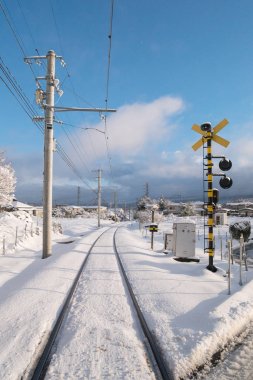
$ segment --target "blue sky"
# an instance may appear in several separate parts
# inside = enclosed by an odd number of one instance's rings
[[[133,201],[143,194],[145,182],[149,183],[150,195],[156,197],[163,195],[174,198],[201,198],[202,182],[202,150],[195,152],[190,148],[199,137],[191,128],[192,124],[209,121],[214,125],[226,117],[230,123],[219,134],[232,142],[227,149],[216,145],[214,153],[228,156],[233,162],[231,173],[234,183],[232,189],[220,191],[221,197],[253,195],[252,167],[253,89],[253,1],[217,0],[208,1],[188,0],[181,1],[151,0],[114,0],[114,10],[108,106],[117,109],[117,113],[108,116],[107,123],[109,152],[111,159],[111,172],[105,145],[104,134],[92,131],[83,131],[80,127],[98,128],[104,131],[104,125],[98,114],[80,113],[56,114],[56,118],[80,128],[55,126],[55,136],[74,163],[82,178],[92,187],[96,187],[95,169],[103,168],[103,198],[110,201],[112,190],[117,190],[119,201]],[[89,104],[98,107],[105,106],[109,24],[111,0],[56,1],[14,0],[12,2],[0,1],[22,45],[26,55],[36,55],[36,48],[42,56],[52,49],[64,57],[68,71],[57,63],[56,77],[60,79],[64,93],[60,99],[56,96],[57,105],[85,107]],[[17,196],[24,201],[40,201],[42,192],[43,152],[43,136],[0,80],[1,118],[1,148],[15,168],[17,177]],[[13,75],[32,104],[37,107],[34,99],[35,83],[32,72],[23,61],[23,54],[4,15],[0,9],[0,56]],[[89,202],[95,199],[94,191],[85,190],[85,186],[56,153],[54,159],[54,202],[66,202],[76,198],[77,186],[81,186],[82,202]],[[45,66],[33,65],[36,76],[45,75]],[[38,116],[43,114],[38,107]]]

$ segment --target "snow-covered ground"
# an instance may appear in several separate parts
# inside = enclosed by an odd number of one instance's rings
[[[138,299],[149,325],[159,338],[164,355],[177,379],[187,377],[192,370],[205,363],[207,370],[213,354],[227,345],[248,326],[253,317],[253,272],[251,266],[248,272],[243,271],[243,286],[239,286],[239,267],[236,263],[232,267],[231,295],[228,295],[228,288],[226,272],[228,267],[225,252],[225,243],[228,226],[222,226],[216,229],[216,248],[215,264],[219,270],[214,274],[205,269],[209,259],[203,252],[203,221],[196,217],[196,256],[200,258],[200,262],[183,263],[174,260],[171,253],[163,254],[163,232],[171,230],[174,219],[170,218],[159,225],[159,232],[155,235],[154,252],[150,248],[150,234],[139,230],[137,223],[121,224],[116,236],[117,245]],[[15,248],[6,245],[5,255],[0,255],[0,313],[1,317],[0,338],[0,379],[19,379],[32,368],[34,355],[40,351],[42,342],[46,337],[57,316],[70,287],[91,244],[104,228],[112,223],[104,220],[102,229],[98,230],[94,219],[77,218],[61,220],[63,235],[56,232],[54,236],[53,255],[45,260],[41,260],[41,235],[28,233],[20,239]],[[81,287],[82,304],[78,304],[78,289],[76,294],[74,313],[78,318],[78,332],[70,327],[53,360],[54,365],[48,375],[47,379],[134,379],[140,378],[151,379],[153,375],[144,364],[145,360],[141,352],[141,338],[139,332],[131,333],[130,328],[135,327],[135,322],[131,320],[130,306],[122,304],[125,297],[117,267],[112,258],[111,242],[102,242],[103,254],[94,255]],[[117,331],[129,329],[129,353],[124,355],[125,345],[124,335],[118,336],[119,342],[118,349],[111,350],[108,357],[104,353],[110,346],[103,346],[104,331],[110,329],[110,321]],[[65,349],[71,355],[70,347],[76,347],[70,362],[78,366],[80,355],[83,359],[82,364],[87,371],[69,374],[70,364],[60,358]],[[123,310],[117,310],[115,304],[111,315],[101,311],[101,300],[112,297],[116,292]],[[10,216],[3,216],[0,220],[0,227],[7,229],[7,223],[15,232],[17,219]],[[245,365],[240,357],[229,373],[234,379],[239,378],[237,371]],[[123,370],[117,357],[119,351],[128,363]],[[76,340],[77,334],[83,338],[89,336],[89,340],[81,346]],[[91,290],[96,287],[98,291],[95,297]],[[108,287],[98,285],[103,280]],[[66,245],[58,243],[72,241]],[[219,379],[230,378],[219,375]],[[102,258],[105,263],[98,265]],[[132,354],[136,349],[136,359]],[[222,259],[220,249],[222,240]]]

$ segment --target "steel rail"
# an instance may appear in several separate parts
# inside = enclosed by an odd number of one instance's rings
[[[146,338],[146,343],[151,362],[155,370],[158,374],[158,376],[164,380],[174,380],[173,374],[164,360],[161,350],[154,335],[150,330],[136,298],[120,257],[116,244],[116,234],[119,228],[119,226],[115,231],[113,237],[113,246],[118,263],[134,306],[144,335]],[[73,296],[78,284],[81,275],[84,269],[88,259],[95,245],[100,238],[113,227],[109,227],[98,236],[92,244],[78,272],[60,313],[50,334],[44,349],[38,361],[31,377],[31,380],[40,380],[44,379],[50,360],[50,357],[52,349],[61,327],[64,319],[66,316]]]
[[[114,234],[113,240],[115,253],[124,278],[126,284],[131,298],[135,308],[144,334],[149,344],[150,348],[155,360],[161,376],[163,380],[175,380],[172,372],[163,358],[163,355],[160,348],[156,338],[149,328],[144,316],[139,305],[135,295],[132,288],[131,284],[128,278],[121,259],[116,245],[116,234],[119,228],[118,227]]]
[[[36,365],[36,367],[30,380],[42,380],[45,376],[46,371],[51,351],[63,321],[67,313],[68,308],[72,299],[73,295],[78,283],[80,277],[83,271],[92,250],[97,242],[101,237],[104,234],[113,227],[109,227],[109,228],[102,232],[95,240],[91,246],[78,272],[71,288],[59,315],[51,332],[47,342],[43,351]]]

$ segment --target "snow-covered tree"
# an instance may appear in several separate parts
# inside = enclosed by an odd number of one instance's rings
[[[194,206],[190,203],[186,203],[183,207],[181,214],[183,216],[190,216],[195,215],[195,211]]]
[[[15,172],[11,165],[5,163],[5,159],[3,153],[0,153],[0,207],[4,207],[4,206],[12,204],[12,202],[15,190],[16,181]]]
[[[158,201],[159,212],[160,211],[162,212],[165,211],[169,208],[170,204],[170,201],[162,196]]]
[[[137,209],[138,211],[149,210],[153,209],[156,205],[158,210],[157,201],[154,199],[149,198],[151,197],[146,196],[142,196],[137,202]]]
[[[141,197],[137,202],[137,209],[138,211],[142,211],[146,210],[148,205],[152,203],[152,201],[149,197],[145,196]]]

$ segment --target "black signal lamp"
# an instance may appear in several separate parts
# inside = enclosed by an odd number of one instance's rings
[[[233,183],[232,179],[229,177],[225,176],[221,178],[219,182],[221,187],[224,189],[227,189],[231,187]]]
[[[200,127],[202,131],[207,132],[211,132],[211,123],[209,122],[208,122],[201,124],[201,125]]]
[[[225,158],[223,158],[219,163],[219,167],[222,171],[226,171],[230,170],[232,166],[232,162],[229,160]]]

